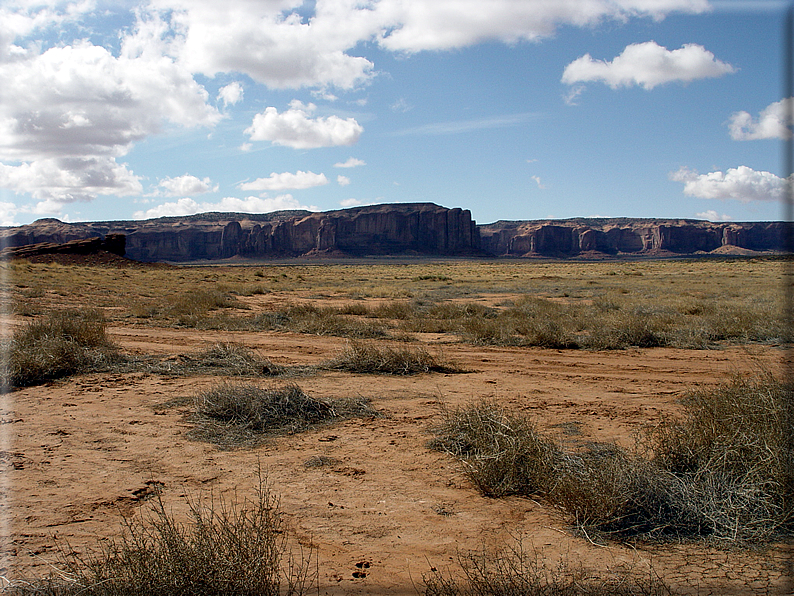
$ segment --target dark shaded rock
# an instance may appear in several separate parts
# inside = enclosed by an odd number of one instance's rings
[[[10,259],[31,257],[45,255],[61,254],[78,255],[88,255],[106,252],[120,256],[125,256],[125,236],[121,234],[109,234],[104,238],[94,237],[68,241],[63,243],[41,242],[22,246],[8,247],[0,251],[0,258]]]

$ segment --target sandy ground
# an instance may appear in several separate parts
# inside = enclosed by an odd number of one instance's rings
[[[421,594],[423,574],[455,564],[456,555],[487,545],[504,544],[518,534],[552,566],[562,559],[601,573],[630,568],[642,573],[651,566],[672,588],[687,594],[788,594],[786,548],[778,544],[755,550],[735,550],[690,544],[633,547],[616,543],[595,544],[569,530],[563,517],[546,505],[524,498],[491,499],[481,496],[450,457],[427,448],[431,427],[441,421],[441,410],[487,396],[511,408],[531,412],[540,427],[565,442],[596,440],[629,443],[636,428],[679,410],[675,399],[695,385],[714,383],[764,362],[774,368],[782,356],[775,347],[761,347],[712,350],[641,349],[601,352],[476,347],[447,341],[443,336],[423,336],[433,350],[473,373],[390,377],[324,372],[294,380],[311,396],[322,397],[366,396],[383,416],[351,420],[300,434],[278,438],[256,449],[228,451],[187,439],[189,407],[164,408],[164,401],[191,395],[220,381],[217,377],[169,377],[145,374],[91,374],[4,395],[0,414],[3,533],[3,577],[46,575],[56,559],[56,543],[65,541],[79,549],[120,531],[122,518],[143,509],[154,485],[162,486],[163,498],[177,512],[184,508],[184,497],[210,489],[217,495],[252,495],[259,463],[265,470],[297,543],[316,548],[321,594]],[[282,364],[316,364],[338,352],[345,340],[283,333],[241,333],[119,327],[110,329],[111,336],[125,351],[171,355],[193,351],[215,341],[237,341]],[[317,454],[337,458],[338,465],[309,468],[304,463]],[[285,381],[262,380],[263,385],[279,385]]]

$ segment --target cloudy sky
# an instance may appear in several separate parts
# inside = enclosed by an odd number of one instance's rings
[[[782,141],[789,133],[781,77],[784,2],[761,0],[293,0],[1,0],[0,5],[0,225],[24,224],[46,216],[69,221],[148,218],[211,211],[265,212],[282,209],[328,210],[375,203],[427,202],[470,209],[478,222],[586,216],[667,217],[742,221],[779,219],[782,215]]]

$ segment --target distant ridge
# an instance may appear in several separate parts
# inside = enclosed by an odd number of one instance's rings
[[[768,254],[782,251],[786,224],[782,222],[717,223],[690,219],[616,218],[575,218],[556,220],[499,221],[479,226],[473,221],[469,210],[443,207],[432,203],[397,203],[319,212],[292,210],[260,214],[216,212],[142,220],[66,223],[49,217],[24,226],[0,228],[0,247],[17,247],[39,243],[64,243],[87,238],[103,238],[108,235],[123,234],[126,238],[126,256],[135,260],[180,262],[237,258],[261,259],[291,257],[413,255],[436,256],[487,256],[537,258],[610,258],[625,256],[675,256]]]

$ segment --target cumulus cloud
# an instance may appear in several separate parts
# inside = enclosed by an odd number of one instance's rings
[[[0,187],[10,189],[18,193],[29,193],[33,198],[42,202],[37,212],[58,212],[63,205],[80,201],[90,201],[99,195],[131,196],[142,193],[142,187],[138,177],[124,164],[119,164],[111,157],[72,157],[68,158],[49,158],[39,159],[16,166],[0,163]]]
[[[790,115],[794,109],[794,98],[787,98],[771,104],[761,111],[758,118],[754,119],[751,114],[745,111],[734,112],[731,117],[728,124],[731,138],[737,140],[782,139],[790,139],[792,135],[791,128],[792,123]]]
[[[679,49],[671,51],[651,41],[627,46],[622,53],[611,61],[595,60],[588,54],[576,59],[565,68],[562,78],[562,83],[571,84],[589,82],[602,82],[614,88],[636,85],[649,90],[659,85],[676,81],[689,82],[700,79],[718,77],[735,72],[734,67],[715,58],[714,54],[697,44],[685,44]]]
[[[545,185],[543,185],[539,176],[534,175],[530,178],[538,185],[536,186],[540,189],[546,189]]]
[[[152,0],[150,9],[171,18],[175,29],[183,33],[178,58],[193,72],[211,76],[225,72],[240,72],[269,87],[277,89],[322,86],[333,86],[343,89],[352,89],[372,76],[373,64],[365,58],[345,53],[361,41],[370,39],[378,28],[371,11],[358,7],[358,3],[347,0],[340,2],[318,2],[310,22],[294,11],[303,4],[302,0],[264,0],[259,2],[248,0]]]
[[[781,201],[785,198],[786,186],[786,180],[766,171],[757,171],[745,165],[737,168],[730,168],[725,172],[717,171],[706,174],[700,174],[696,171],[683,167],[669,175],[671,180],[684,183],[684,194],[698,198],[711,199],[733,199],[745,203],[756,201]]]
[[[351,181],[348,177],[342,175],[338,175],[337,177],[337,181],[340,186],[345,186],[350,185]]]
[[[210,178],[206,177],[203,180],[191,175],[186,174],[175,178],[165,178],[159,182],[159,186],[163,188],[166,196],[174,197],[178,196],[185,197],[217,191],[218,185],[213,186]]]
[[[696,217],[707,220],[712,221],[721,221],[725,222],[734,220],[730,215],[724,214],[720,215],[714,210],[706,210],[708,211],[700,212],[696,213]]]
[[[352,52],[361,43],[375,43],[388,50],[405,53],[461,48],[485,41],[518,42],[551,36],[559,26],[594,26],[607,20],[620,22],[637,17],[660,19],[673,12],[698,13],[709,9],[708,0],[576,0],[542,1],[490,0],[486,3],[476,0],[380,0],[376,2],[345,0],[306,2],[302,0],[224,0],[151,0],[147,10],[171,21],[171,28],[179,34],[179,43],[174,49],[180,62],[193,72],[212,77],[219,73],[240,72],[274,89],[307,87],[353,89],[367,83],[375,74],[373,62]]]
[[[252,141],[269,141],[275,144],[301,149],[349,145],[356,144],[364,128],[353,118],[342,119],[334,115],[324,118],[310,118],[311,114],[317,109],[313,103],[306,105],[294,99],[287,111],[279,113],[275,107],[269,107],[262,113],[255,115],[251,126],[244,131]]]
[[[710,9],[707,0],[618,0],[606,2],[602,0],[561,0],[554,2],[517,2],[513,0],[492,0],[487,3],[476,0],[430,0],[406,2],[402,0],[382,0],[375,5],[374,12],[388,28],[381,33],[380,44],[390,50],[413,52],[425,50],[443,50],[463,47],[489,40],[496,40],[511,43],[527,40],[532,41],[552,35],[559,25],[593,26],[607,19],[621,21],[631,17],[648,16],[658,19],[673,11],[696,13]]]
[[[148,219],[167,216],[179,216],[192,215],[198,213],[213,212],[265,213],[283,210],[300,210],[319,211],[317,206],[303,206],[289,194],[286,194],[272,198],[250,196],[242,199],[233,197],[226,197],[217,202],[204,202],[200,203],[190,198],[182,198],[177,201],[164,203],[144,211],[139,211],[134,214],[135,219]]]
[[[279,173],[273,173],[267,178],[259,178],[252,182],[239,184],[240,190],[252,191],[280,190],[291,189],[305,189],[330,183],[324,174],[316,174],[310,171],[306,172],[300,170],[293,174],[289,172]]]
[[[0,88],[4,89],[0,103],[0,162],[4,162],[0,179],[0,185],[19,193],[27,193],[46,203],[47,210],[54,205],[90,200],[100,195],[126,196],[142,192],[140,181],[118,158],[127,154],[135,142],[162,131],[167,123],[188,127],[215,125],[221,115],[207,103],[207,92],[180,65],[160,52],[151,52],[152,46],[162,33],[162,23],[142,23],[122,41],[118,57],[86,40],[43,50],[30,46],[11,60],[0,60]],[[0,27],[7,23],[1,14]]]
[[[364,166],[367,164],[364,161],[353,157],[349,157],[345,162],[339,162],[334,164],[334,167],[341,168],[351,168],[355,167]]]
[[[243,99],[244,91],[241,83],[235,81],[223,87],[219,90],[217,98],[222,101],[225,107],[239,103]]]

